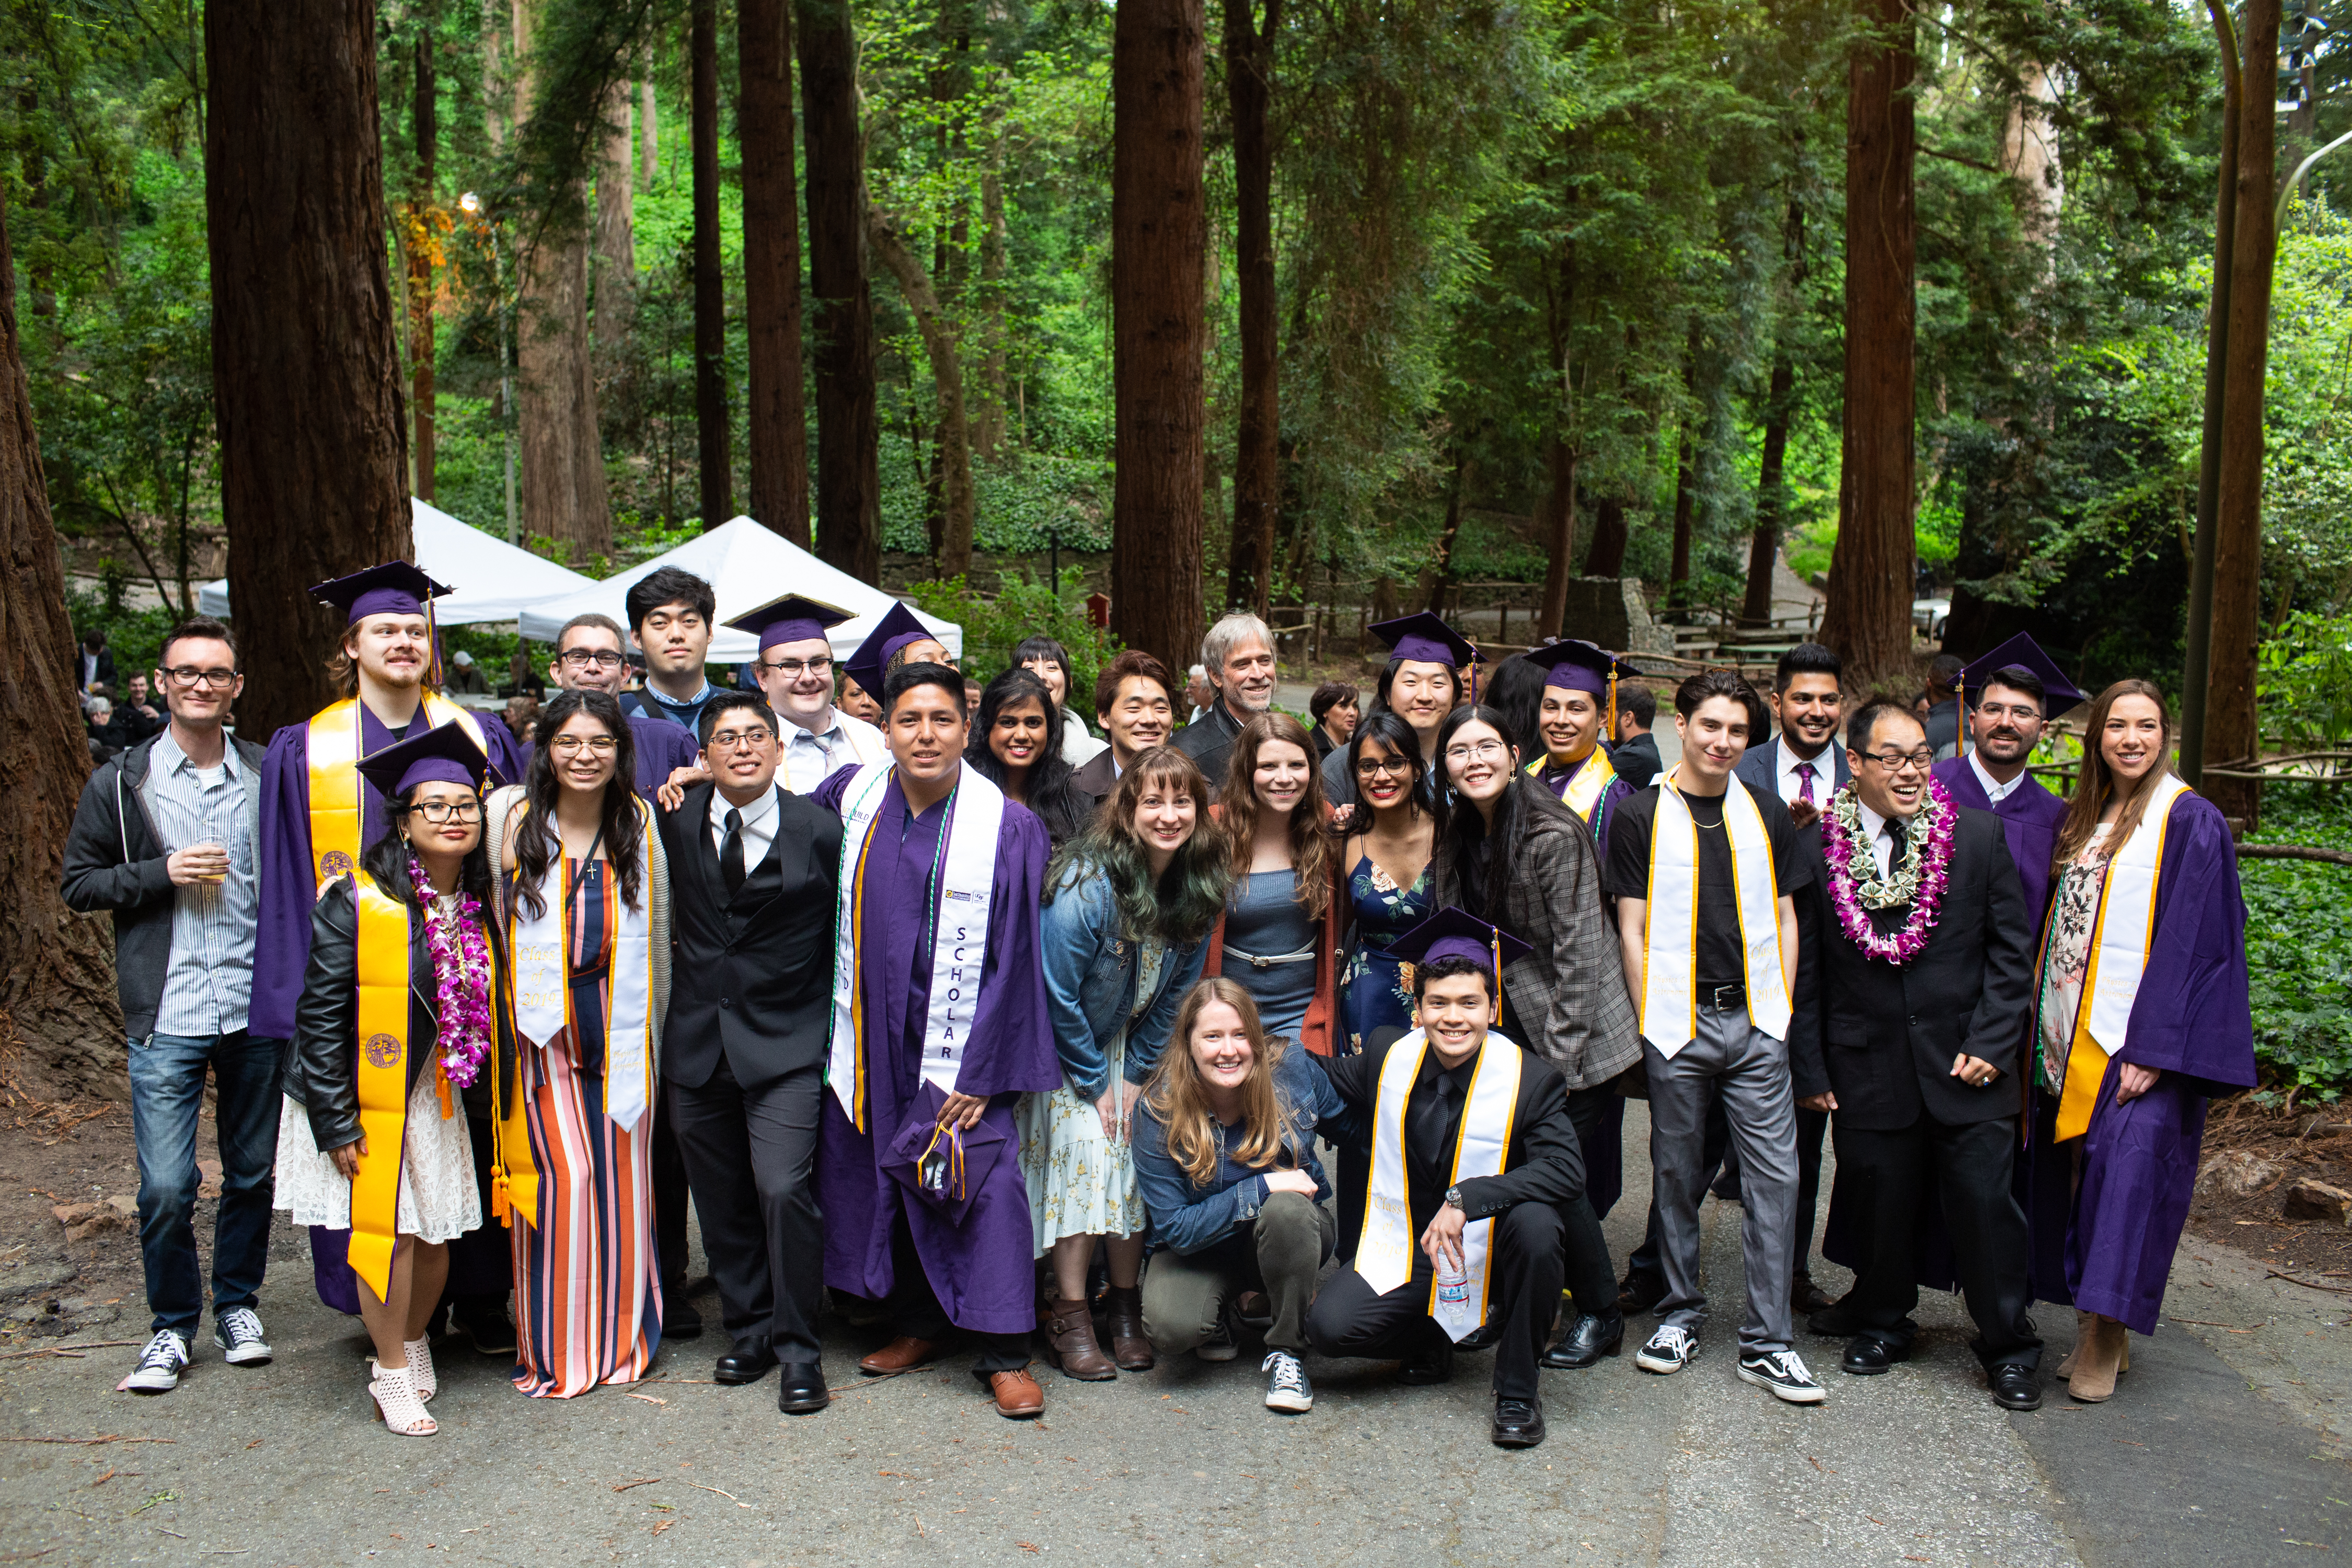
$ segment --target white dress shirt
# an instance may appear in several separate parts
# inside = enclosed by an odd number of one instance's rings
[[[777,826],[779,795],[772,787],[752,803],[741,808],[740,831],[746,872],[761,864],[768,855]],[[715,786],[711,795],[708,819],[714,851],[723,856],[728,812],[736,809]]]
[[[1816,807],[1825,807],[1836,788],[1835,769],[1830,748],[1835,744],[1834,738],[1811,759],[1801,759],[1795,756],[1784,735],[1780,740],[1775,751],[1777,788],[1784,804],[1795,804],[1800,800],[1805,781],[1797,771],[1801,765],[1811,767],[1811,801]]]
[[[1972,749],[1968,754],[1968,762],[1979,783],[1985,792],[1990,804],[1995,805],[2021,785],[2029,775],[2022,768],[2012,779],[2005,783],[1997,780],[1982,766],[1978,751]]]
[[[826,777],[842,767],[884,760],[889,755],[881,730],[829,704],[821,729],[806,729],[786,718],[781,720],[783,755],[780,780],[795,795],[811,795]]]
[[[1876,861],[1878,878],[1883,880],[1890,872],[1894,846],[1886,832],[1890,824],[1897,834],[1907,832],[1908,819],[1893,819],[1881,816],[1861,799],[1857,790],[1856,802],[1858,815]]]

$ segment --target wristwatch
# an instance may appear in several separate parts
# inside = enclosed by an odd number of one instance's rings
[[[1460,1210],[1465,1208],[1461,1188],[1457,1184],[1449,1187],[1444,1194],[1444,1202]]]

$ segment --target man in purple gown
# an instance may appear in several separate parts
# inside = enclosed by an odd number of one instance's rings
[[[955,832],[990,816],[992,785],[961,764],[967,733],[961,676],[948,667],[916,662],[881,676],[878,647],[849,664],[861,687],[882,691],[890,761],[839,770],[822,783],[812,799],[846,818],[842,925],[854,929],[855,977],[836,972],[835,1040],[816,1166],[829,1287],[888,1304],[896,1338],[858,1363],[871,1376],[927,1363],[957,1329],[979,1343],[973,1372],[987,1383],[1001,1415],[1020,1418],[1042,1412],[1042,1392],[1026,1370],[1034,1316],[1033,1221],[1018,1162],[1013,1108],[1021,1092],[1049,1090],[1062,1079],[1046,1005],[1038,941],[1040,892],[1049,848],[1044,826],[1021,805],[1004,800],[992,846],[956,841]],[[955,997],[963,972],[950,968],[944,1006],[933,1003],[941,954],[970,948],[951,932],[959,901],[988,900],[976,997]],[[960,1173],[918,1194],[918,1161],[930,1123],[960,1131],[966,1154]]]

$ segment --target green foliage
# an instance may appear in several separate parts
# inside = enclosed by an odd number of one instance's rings
[[[975,548],[993,554],[1045,552],[1056,534],[1062,552],[1103,552],[1111,546],[1108,509],[1112,488],[1110,465],[1100,460],[1029,453],[1008,464],[974,463],[976,501]],[[883,548],[919,554],[929,551],[920,456],[895,429],[881,439]]]
[[[2259,705],[2265,731],[2294,742],[2330,742],[2352,737],[2352,617],[2331,617],[2298,611],[2261,645],[2258,653]]]
[[[114,658],[118,680],[125,683],[133,673],[149,674],[154,669],[163,637],[184,616],[171,605],[133,610],[123,604],[120,593],[88,594],[68,586],[67,610],[77,641],[93,630],[104,631]],[[112,695],[119,700],[123,693],[119,689]]]
[[[1071,655],[1066,706],[1092,720],[1094,684],[1102,668],[1122,646],[1107,631],[1095,627],[1086,617],[1083,572],[1073,566],[1063,570],[1059,591],[1033,576],[1005,574],[995,596],[976,594],[961,577],[913,584],[909,590],[919,608],[960,624],[963,632],[962,670],[984,683],[1011,667],[1013,649],[1024,637],[1041,634],[1057,638]]]
[[[2333,1103],[2352,1085],[2352,928],[2339,917],[2347,897],[2347,868],[2306,860],[2242,860],[2241,879],[2248,910],[2247,942],[2256,1049],[2266,1086]],[[2260,840],[2352,850],[2352,798],[2338,787],[2266,785]]]

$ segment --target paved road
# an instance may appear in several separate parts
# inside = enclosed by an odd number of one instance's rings
[[[1921,1358],[1879,1380],[1842,1378],[1828,1342],[1804,1346],[1831,1388],[1827,1406],[1792,1409],[1735,1380],[1727,1321],[1683,1375],[1646,1377],[1625,1356],[1589,1373],[1546,1373],[1550,1442],[1516,1455],[1488,1446],[1483,1357],[1444,1389],[1399,1389],[1385,1364],[1310,1363],[1318,1404],[1304,1419],[1269,1416],[1250,1359],[1214,1368],[1188,1360],[1109,1384],[1078,1384],[1048,1373],[1045,1419],[1017,1425],[996,1418],[962,1366],[859,1384],[850,1363],[877,1336],[832,1323],[835,1408],[813,1419],[777,1415],[772,1384],[730,1390],[707,1383],[710,1339],[664,1352],[652,1384],[565,1403],[522,1401],[490,1364],[447,1350],[436,1440],[393,1439],[369,1422],[353,1325],[316,1304],[297,1237],[283,1234],[262,1305],[279,1358],[265,1371],[226,1369],[207,1343],[180,1392],[154,1400],[111,1393],[131,1352],[0,1361],[0,1563],[475,1563],[742,1564],[1044,1563],[1654,1563],[1703,1568],[1775,1563],[2231,1565],[2320,1561],[2348,1547],[2344,1396],[2352,1384],[2346,1296],[2288,1286],[2238,1253],[2192,1243],[2176,1271],[2172,1325],[2133,1346],[2134,1365],[2112,1404],[2007,1415],[1982,1394],[1957,1301],[1929,1298]],[[1706,1272],[1726,1300],[1738,1288],[1738,1209],[1709,1204]],[[1646,1192],[1641,1106],[1628,1118],[1629,1191]],[[1608,1225],[1621,1258],[1643,1220],[1631,1202]],[[2071,1339],[2071,1315],[2043,1310],[2053,1361]],[[80,1447],[27,1438],[124,1438]]]

